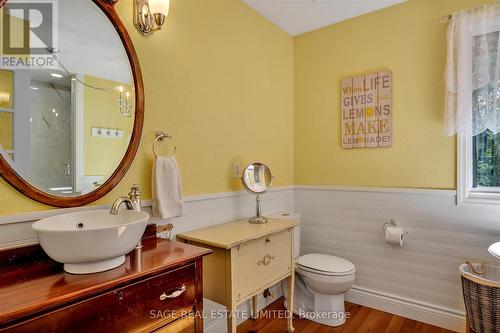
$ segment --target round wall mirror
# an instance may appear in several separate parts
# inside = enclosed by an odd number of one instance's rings
[[[261,215],[261,200],[260,195],[264,194],[271,188],[273,177],[271,171],[269,167],[263,163],[259,162],[253,162],[248,165],[244,168],[242,178],[241,178],[244,189],[251,194],[256,195],[256,215],[249,220],[250,223],[266,223],[267,219]]]
[[[41,66],[22,67],[16,66],[0,68],[0,173],[4,179],[21,192],[35,200],[54,206],[63,207],[79,206],[96,200],[111,190],[122,178],[131,164],[137,150],[142,132],[144,99],[142,78],[137,57],[128,33],[115,12],[112,1],[97,0],[54,1],[57,10],[51,12],[58,18],[45,27],[46,31],[37,35],[45,43],[43,48],[38,47],[35,56],[44,61]],[[9,19],[11,30],[17,29],[11,25],[22,24],[23,19],[16,16],[18,3],[7,1],[2,10]],[[30,41],[28,51],[34,53],[33,45]],[[4,52],[3,57],[10,57]],[[35,15],[34,20],[40,19]]]

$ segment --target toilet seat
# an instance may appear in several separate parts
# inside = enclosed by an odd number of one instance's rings
[[[349,261],[345,259],[338,257],[324,254],[310,253],[312,254],[307,254],[298,258],[297,263],[298,268],[308,272],[320,275],[331,276],[343,276],[350,275],[355,273],[355,266]]]
[[[330,276],[345,276],[355,274],[355,269],[354,269],[350,271],[341,273],[331,272],[316,270],[306,267],[302,266],[297,264],[297,269],[311,273],[319,275]]]

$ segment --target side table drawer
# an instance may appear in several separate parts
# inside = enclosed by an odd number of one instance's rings
[[[237,301],[244,298],[260,289],[262,286],[267,285],[281,278],[291,272],[292,258],[292,246],[291,229],[240,244],[239,249],[235,250],[234,267],[234,284],[236,288],[235,292]]]

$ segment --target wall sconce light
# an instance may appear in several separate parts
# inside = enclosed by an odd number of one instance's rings
[[[161,29],[169,12],[169,4],[170,0],[134,0],[134,24],[137,28],[140,31],[146,36],[152,33]]]
[[[125,94],[125,101],[123,97],[124,89],[122,86],[120,86],[116,88],[119,90],[119,94],[118,105],[120,114],[124,116],[130,117],[135,113],[133,112],[132,111],[132,105],[129,100],[130,98],[130,93],[127,91]]]

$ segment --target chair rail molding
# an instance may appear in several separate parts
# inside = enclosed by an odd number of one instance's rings
[[[225,192],[188,196],[184,197],[185,205],[185,215],[179,218],[163,220],[157,217],[151,216],[149,223],[160,225],[170,223],[175,224],[174,234],[216,224],[228,222],[238,219],[250,217],[254,214],[255,206],[254,197],[243,191]],[[38,244],[34,231],[30,228],[33,222],[43,218],[78,211],[102,209],[109,209],[112,205],[90,205],[86,206],[46,210],[0,216],[0,249]],[[263,207],[266,214],[284,211],[292,211],[294,207],[294,186],[284,186],[271,189],[263,198]],[[146,212],[151,212],[152,200],[143,200],[142,204]]]

